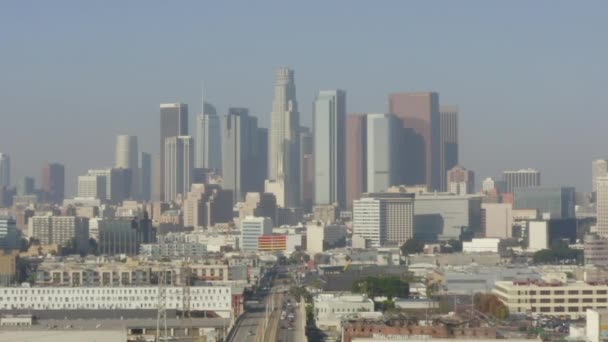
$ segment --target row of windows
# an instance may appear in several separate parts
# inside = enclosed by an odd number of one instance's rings
[[[8,289],[0,290],[0,294],[7,295],[16,295],[20,294],[24,295],[47,294],[60,294],[64,295],[83,294],[153,294],[157,293],[157,288],[137,289],[127,289],[121,288],[115,289],[111,288],[91,289],[76,289],[72,288],[58,289],[51,289],[39,288],[37,289]],[[202,288],[192,287],[189,292],[194,293],[219,294],[230,294],[230,289]],[[182,288],[176,289],[168,289],[165,291],[169,294],[181,294]]]
[[[593,295],[595,290],[581,290],[583,291],[575,290],[567,290],[569,291],[561,290],[552,290],[554,291],[546,290],[541,290],[539,291],[533,290],[529,291],[518,291],[517,294],[520,295],[524,294],[535,295],[539,294],[542,295],[565,295],[566,293],[569,295],[580,295],[578,294],[587,295]],[[596,290],[594,294],[600,295],[604,295],[608,294],[608,290]],[[505,289],[498,286],[495,288],[505,291]]]
[[[566,298],[557,298],[553,299],[549,298],[542,298],[538,300],[536,299],[532,299],[526,300],[518,299],[518,303],[566,303]],[[580,303],[578,302],[587,303],[594,303],[592,302],[601,303],[608,303],[608,298],[603,297],[601,298],[581,298],[583,299],[575,298],[567,298],[567,304],[568,303]]]

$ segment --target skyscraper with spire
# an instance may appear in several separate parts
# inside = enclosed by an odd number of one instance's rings
[[[220,170],[222,165],[221,139],[220,134],[220,120],[217,114],[216,108],[211,104],[204,101],[204,96],[202,93],[201,100],[201,113],[197,116],[196,123],[196,144],[195,167],[202,168]]]
[[[282,187],[284,198],[284,203],[278,203],[285,207],[298,207],[300,200],[300,162],[299,133],[300,127],[296,96],[296,89],[294,79],[294,70],[286,68],[277,69],[274,98],[272,107],[270,133],[268,179]]]

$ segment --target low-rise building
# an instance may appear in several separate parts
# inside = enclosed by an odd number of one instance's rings
[[[35,287],[24,286],[20,287],[6,287],[0,288],[0,309],[9,310],[30,310],[34,312],[38,310],[111,310],[115,309],[134,310],[156,309],[158,305],[158,286],[102,287]],[[184,303],[189,301],[190,311],[212,311],[221,317],[227,318],[231,317],[232,309],[232,297],[231,286],[191,286],[188,293],[184,293],[184,287],[166,286],[164,290],[166,294],[165,308],[180,310],[184,308]]]
[[[585,317],[587,309],[608,309],[608,282],[566,282],[524,279],[526,280],[502,281],[496,282],[493,291],[508,308],[511,313],[518,313],[553,316],[568,316],[574,319]]]
[[[497,238],[475,238],[471,241],[467,241],[463,242],[463,253],[482,253],[487,252],[494,253],[498,253],[502,252],[501,240]]]
[[[333,328],[340,330],[342,319],[348,315],[363,312],[374,312],[374,304],[373,300],[364,295],[344,294],[339,295],[333,294],[323,293],[318,295],[314,299],[314,315],[317,327],[326,330]]]

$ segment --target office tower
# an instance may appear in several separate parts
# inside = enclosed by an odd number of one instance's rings
[[[294,81],[294,70],[282,68],[277,71],[274,98],[272,107],[269,148],[269,156],[268,179],[283,188],[285,207],[298,207],[300,198],[300,174],[299,119],[296,97],[296,89]]]
[[[205,184],[192,184],[191,188],[182,204],[182,211],[183,215],[184,227],[189,227],[198,228],[204,226],[203,208],[203,204],[205,201]]]
[[[484,193],[492,191],[496,189],[496,182],[493,178],[489,177],[486,177],[482,182],[482,190]]]
[[[596,226],[598,235],[604,238],[608,238],[608,177],[598,177],[596,180],[597,189],[596,210],[597,223]]]
[[[400,246],[409,239],[413,238],[414,228],[414,194],[402,192],[385,192],[381,193],[366,193],[362,195],[361,199],[355,200],[353,204],[353,234],[371,240],[371,245],[375,247],[383,246],[387,244]]]
[[[459,160],[458,119],[458,108],[451,106],[441,106],[439,116],[440,120],[439,153],[439,167],[441,174],[439,191],[449,191],[445,176],[448,170],[450,170],[458,164]]]
[[[166,139],[181,136],[188,136],[188,108],[187,104],[177,103],[160,104],[160,171],[158,179],[159,183],[156,185],[160,192],[158,197],[162,201],[168,201],[174,198],[166,198],[165,193],[165,169],[165,151]]]
[[[277,218],[277,199],[273,194],[269,193],[261,193],[260,200],[257,207],[255,211],[255,215],[253,216],[260,217],[267,217],[271,218],[274,223]]]
[[[212,105],[206,102],[202,101],[203,108],[201,114],[198,115],[196,121],[196,158],[195,162],[196,168],[200,168],[220,170],[222,166],[221,135],[220,132],[220,119],[217,115],[216,108]]]
[[[271,219],[267,217],[246,217],[241,223],[241,251],[258,251],[258,237],[266,235],[272,235],[272,229],[273,225]]]
[[[34,193],[35,186],[35,182],[34,178],[30,177],[23,177],[18,181],[17,186],[17,195],[19,196],[23,196],[30,195]]]
[[[302,206],[308,211],[312,209],[314,189],[314,166],[313,143],[313,135],[309,128],[305,127],[300,127],[300,147],[301,165],[300,178],[301,200]]]
[[[88,170],[88,176],[100,176],[105,178],[105,198],[99,198],[113,204],[118,204],[128,197],[130,186],[129,182],[130,176],[130,172],[128,169],[108,168],[103,169],[94,169]]]
[[[151,196],[153,201],[161,201],[161,194],[162,192],[160,188],[161,184],[161,175],[163,167],[163,164],[161,164],[161,154],[156,154],[152,161],[152,189]]]
[[[41,180],[42,182],[41,189],[49,202],[54,203],[62,203],[64,198],[65,188],[65,169],[63,165],[58,163],[48,163],[43,166],[41,174]]]
[[[509,193],[513,193],[516,188],[537,187],[541,185],[541,179],[540,172],[536,170],[530,169],[523,169],[515,171],[503,171],[503,179],[505,183],[505,187],[504,192]]]
[[[597,189],[596,178],[601,177],[607,177],[608,175],[608,160],[600,159],[599,159],[592,162],[592,191],[596,193]]]
[[[256,160],[256,169],[252,171],[254,171],[254,188],[258,191],[263,191],[264,187],[264,183],[266,178],[268,174],[268,154],[269,142],[268,129],[266,128],[258,127],[257,132],[257,151],[255,151],[257,155]]]
[[[152,159],[150,154],[145,152],[141,152],[140,157],[140,162],[138,176],[139,174],[138,180],[139,182],[138,191],[140,199],[144,201],[150,201],[151,197],[152,173]]]
[[[247,192],[260,192],[263,179],[263,175],[256,170],[259,166],[262,158],[258,144],[259,133],[257,125],[257,118],[250,116],[247,108],[230,108],[228,114],[224,118],[222,126],[223,144],[223,188],[233,190],[234,202],[242,201]]]
[[[366,151],[367,159],[367,186],[366,190],[369,192],[377,192],[386,191],[391,185],[398,185],[401,172],[401,164],[399,146],[399,141],[401,130],[401,126],[399,121],[393,114],[367,114],[367,143]]]
[[[0,216],[0,250],[7,251],[20,248],[21,232],[17,227],[16,221],[12,218],[8,217]]]
[[[6,186],[5,187],[11,186],[10,185],[10,171],[11,173],[10,159],[9,155],[5,153],[0,153],[0,187]]]
[[[455,166],[448,171],[447,172],[447,183],[448,181],[447,191],[454,194],[460,195],[473,194],[474,192],[475,183],[474,172],[460,166]]]
[[[575,187],[531,187],[527,188],[514,188],[514,198],[513,209],[536,209],[540,214],[548,219],[558,219],[575,218]]]
[[[453,239],[457,240],[461,238],[472,238],[472,234],[480,231],[481,225],[481,207],[482,197],[474,195],[461,195],[430,193],[422,193],[416,195],[414,213],[414,238],[419,241],[432,242],[439,240],[445,241]]]
[[[604,267],[608,266],[608,239],[602,238],[593,234],[589,234],[584,236],[584,261],[585,265],[593,265],[597,266]]]
[[[84,175],[78,177],[78,189],[77,193],[79,198],[95,198],[104,201],[107,199],[106,192],[107,187],[106,184],[106,177],[102,176],[92,175]]]
[[[320,91],[315,101],[313,113],[314,149],[314,204],[321,205],[337,203],[341,208],[345,208],[345,131],[346,109],[346,93],[342,90],[332,90],[328,91]]]
[[[138,140],[136,136],[126,135],[118,135],[116,139],[115,162],[115,167],[118,168],[129,170],[127,176],[127,182],[129,186],[128,196],[126,197],[135,199],[139,197],[138,191],[139,185],[138,175],[139,167],[139,161]]]
[[[140,245],[142,242],[141,235],[138,231],[138,224],[136,220],[123,220],[118,219],[114,220],[103,220],[99,222],[99,230],[98,247],[100,254],[105,255],[120,255],[118,254],[134,255],[138,254]]]
[[[436,190],[440,189],[441,177],[445,176],[445,170],[440,170],[440,119],[439,94],[432,92],[416,92],[414,93],[398,93],[389,95],[389,112],[394,114],[402,120],[405,129],[403,149],[400,153],[405,161],[406,166],[404,177],[404,184],[409,185],[427,184],[430,190]]]
[[[189,136],[179,136],[166,138],[164,150],[164,169],[165,183],[164,195],[165,201],[175,201],[178,197],[178,195],[185,196],[190,189],[192,172],[193,168],[194,152],[193,139]]]
[[[346,162],[346,207],[352,209],[353,201],[360,198],[361,194],[366,191],[367,187],[367,119],[365,114],[352,114],[347,116],[346,121],[346,136],[345,140]]]
[[[494,238],[507,239],[512,237],[513,216],[512,203],[481,203],[482,213],[482,228],[485,232],[484,236],[488,238]]]

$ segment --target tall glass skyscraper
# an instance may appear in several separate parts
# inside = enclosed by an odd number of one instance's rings
[[[296,98],[296,89],[294,79],[294,71],[287,68],[282,68],[277,71],[274,97],[271,115],[271,125],[270,129],[268,179],[275,182],[283,187],[284,202],[279,205],[286,207],[298,207],[300,200],[300,162],[299,133],[300,129],[298,108]]]
[[[196,151],[195,166],[198,168],[202,168],[220,170],[222,165],[220,124],[220,120],[217,115],[216,108],[212,105],[203,101],[202,104],[203,107],[201,113],[197,116],[196,125]]]
[[[159,184],[155,184],[160,195],[160,200],[166,200],[165,191],[165,154],[165,143],[167,138],[169,138],[188,135],[188,107],[186,104],[178,103],[166,103],[160,105],[160,171]]]
[[[340,207],[345,208],[345,145],[346,93],[342,90],[320,91],[315,101],[313,114],[314,136],[314,204],[319,205],[337,203]]]

